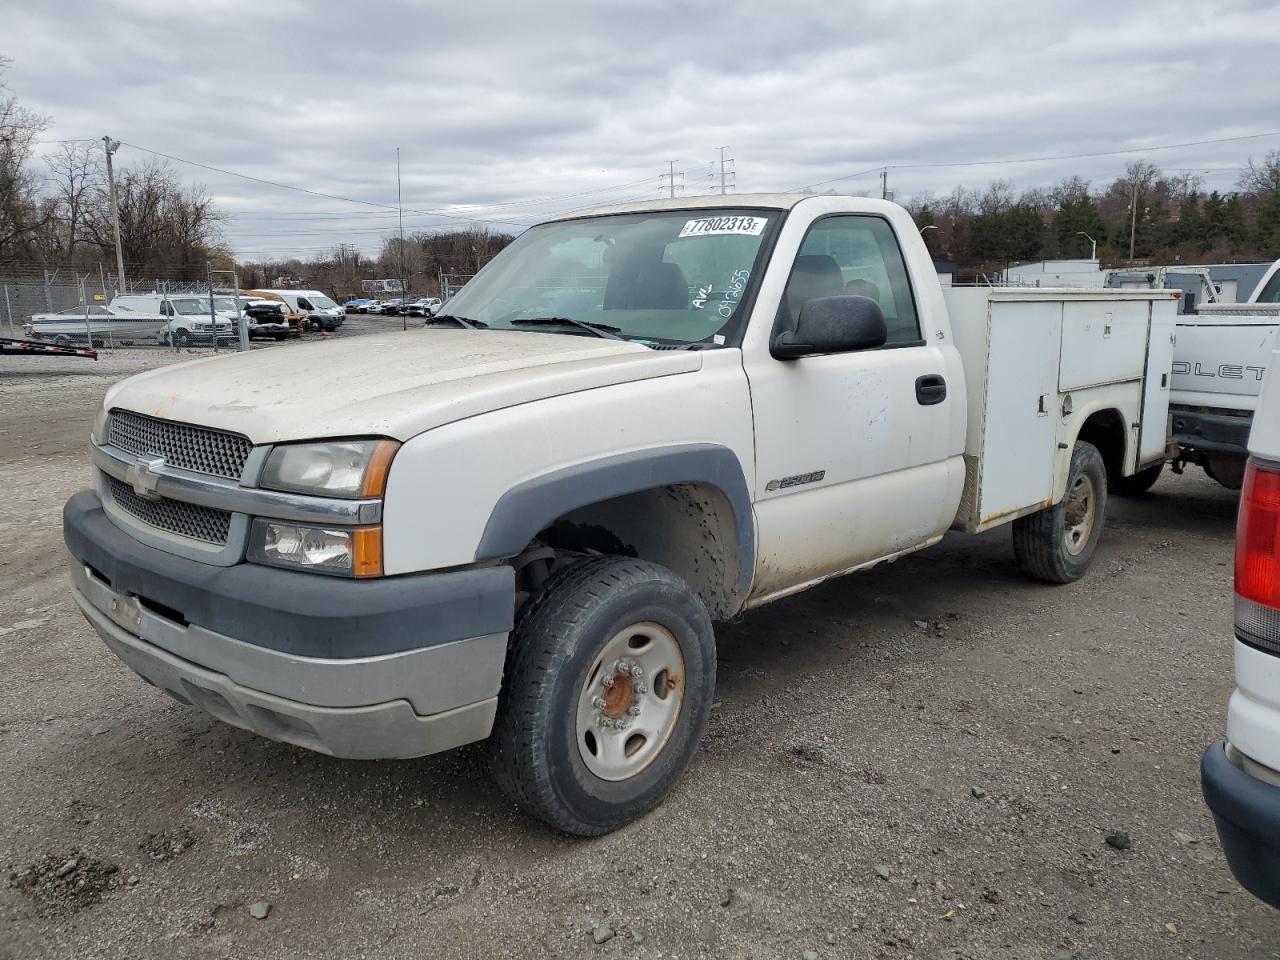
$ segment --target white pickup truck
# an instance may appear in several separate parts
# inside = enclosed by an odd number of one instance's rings
[[[524,809],[568,833],[603,834],[658,804],[692,759],[712,704],[717,662],[712,624],[823,581],[935,544],[950,529],[978,532],[1009,523],[1017,562],[1033,577],[1062,584],[1084,575],[1103,527],[1108,481],[1128,477],[1164,457],[1175,299],[1167,290],[942,289],[912,218],[894,203],[843,196],[746,195],[602,208],[528,229],[420,329],[195,361],[138,375],[109,391],[91,438],[96,484],[67,503],[64,524],[74,599],[109,647],[138,674],[182,701],[265,736],[345,758],[409,758],[490,737],[497,781]]]
[[[1210,476],[1231,489],[1239,489],[1243,480],[1249,432],[1265,371],[1269,363],[1280,319],[1280,260],[1266,272],[1246,303],[1213,303],[1202,297],[1194,312],[1179,317],[1171,396],[1171,437],[1175,444],[1174,469],[1179,471],[1187,461],[1202,466]],[[1130,483],[1142,483],[1143,477]]]

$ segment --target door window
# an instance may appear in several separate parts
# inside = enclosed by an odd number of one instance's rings
[[[314,309],[310,301],[303,297],[298,297],[298,306],[299,310],[305,310],[309,311]]]
[[[786,287],[783,308],[791,324],[795,323],[804,304],[812,299],[845,295],[865,296],[878,301],[885,319],[888,333],[886,346],[919,345],[923,343],[909,279],[897,240],[888,222],[880,217],[861,215],[841,215],[820,219],[811,226],[802,244]]]

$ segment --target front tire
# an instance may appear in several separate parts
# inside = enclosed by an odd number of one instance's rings
[[[1085,441],[1077,441],[1073,450],[1065,495],[1058,504],[1014,521],[1012,525],[1015,556],[1024,573],[1035,579],[1060,584],[1076,581],[1087,571],[1103,527],[1107,494],[1107,477],[1104,462],[1098,449]]]
[[[491,744],[494,776],[503,792],[529,814],[568,834],[591,836],[607,833],[634,821],[661,802],[690,764],[706,725],[715,685],[715,641],[707,609],[678,576],[655,563],[622,557],[598,557],[574,564],[554,576],[522,613],[513,636]]]

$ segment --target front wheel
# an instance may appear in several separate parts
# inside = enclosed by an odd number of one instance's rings
[[[588,836],[604,834],[632,822],[660,803],[689,765],[706,725],[715,685],[715,641],[707,609],[678,576],[657,564],[630,558],[600,557],[574,564],[552,578],[520,618],[513,637],[491,745],[494,775],[502,791],[526,812],[567,833]]]
[[[1072,454],[1065,496],[1058,504],[1014,521],[1012,525],[1015,556],[1024,573],[1033,578],[1052,583],[1067,583],[1079,579],[1087,570],[1102,530],[1107,496],[1107,477],[1104,462],[1097,448],[1085,441],[1077,441]]]

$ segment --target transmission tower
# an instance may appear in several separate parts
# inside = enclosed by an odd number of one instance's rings
[[[668,164],[669,169],[667,173],[660,175],[660,180],[664,181],[668,189],[670,198],[674,198],[677,194],[677,184],[679,184],[679,190],[682,195],[684,191],[684,172],[677,173],[674,168],[675,160],[670,160]]]

